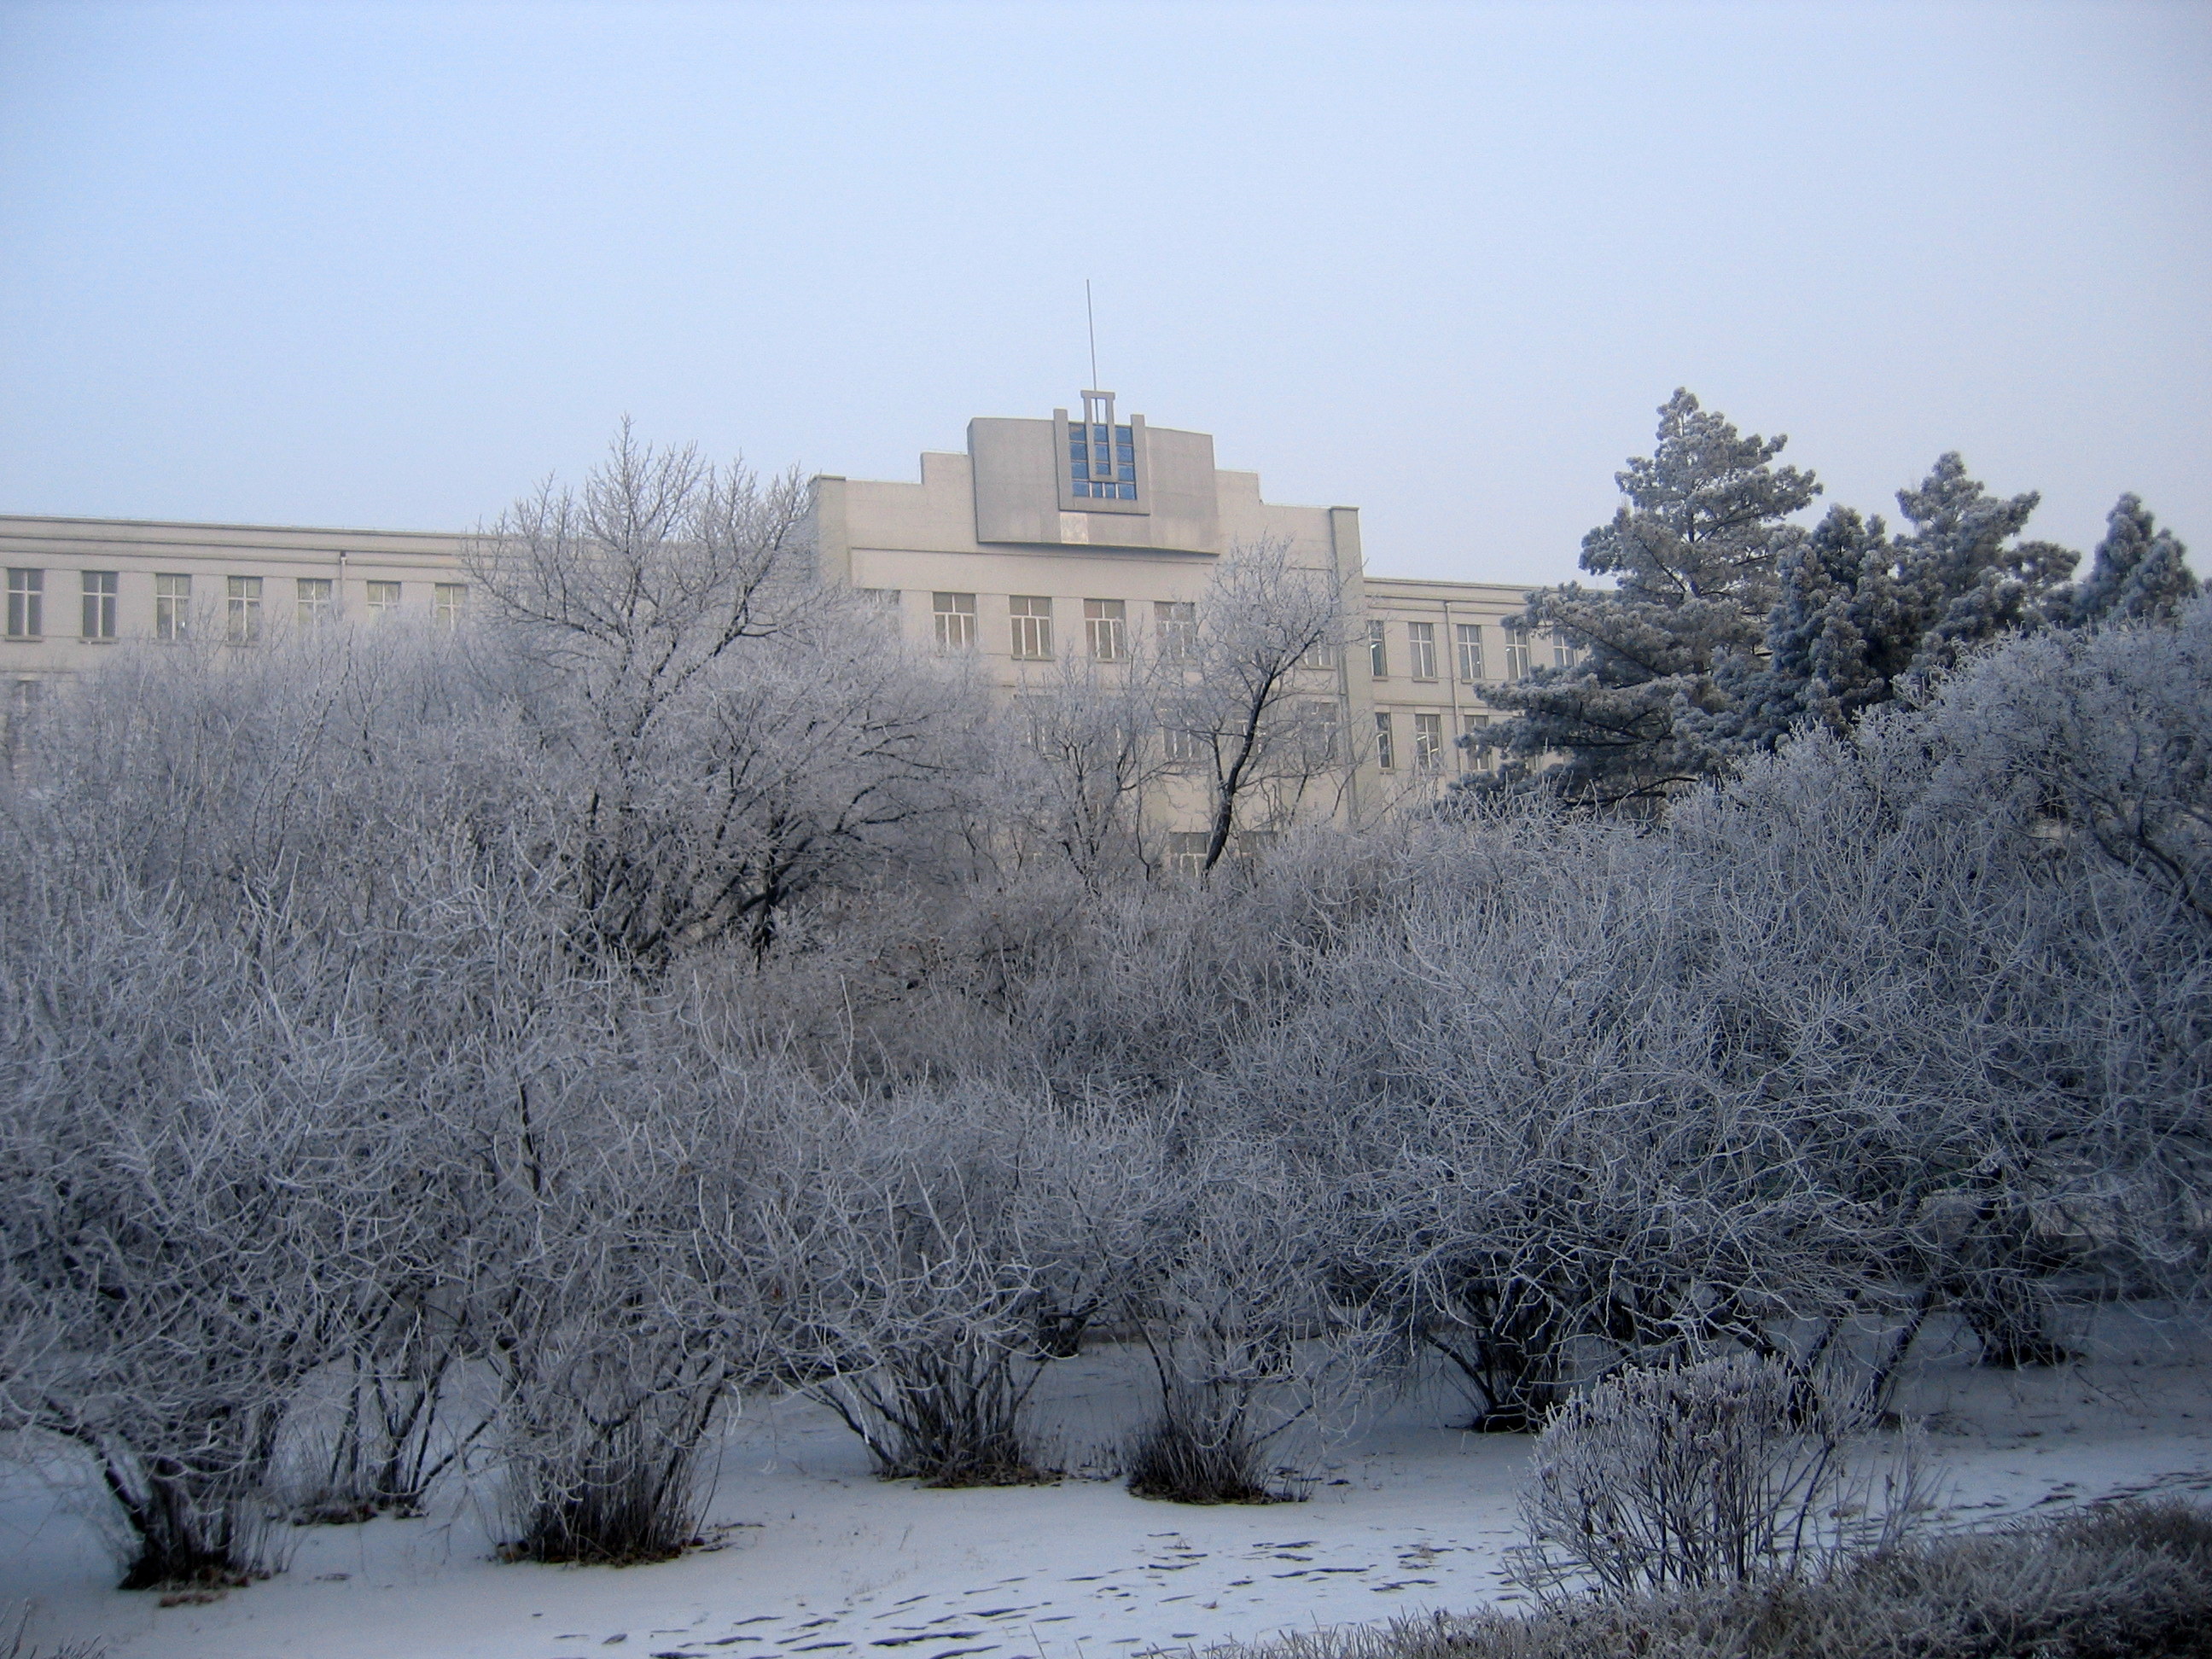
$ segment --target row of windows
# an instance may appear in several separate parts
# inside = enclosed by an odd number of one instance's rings
[[[1316,765],[1334,764],[1340,757],[1339,738],[1341,712],[1334,701],[1314,701],[1302,706],[1309,761]],[[1446,771],[1447,720],[1443,713],[1416,713],[1411,715],[1412,765],[1416,773],[1435,775]],[[1162,757],[1170,767],[1178,769],[1200,766],[1212,757],[1213,733],[1171,726],[1161,731]],[[1487,770],[1494,763],[1486,746],[1492,716],[1486,714],[1464,714],[1456,744],[1462,756],[1460,770]],[[1396,714],[1379,710],[1374,714],[1376,763],[1382,770],[1397,770],[1401,763]],[[1032,726],[1032,742],[1043,743],[1042,724]],[[1042,714],[1032,712],[1031,719],[1041,722]]]
[[[1412,714],[1413,769],[1422,774],[1437,774],[1444,771],[1445,718],[1442,714],[1425,713]],[[1488,714],[1468,714],[1462,715],[1462,727],[1457,741],[1462,757],[1462,769],[1488,769],[1493,763],[1485,746],[1491,719]],[[1399,762],[1395,716],[1389,711],[1375,713],[1376,765],[1383,770],[1396,770]]]
[[[1340,710],[1334,700],[1304,702],[1300,707],[1307,760],[1316,765],[1334,764],[1340,758]],[[1163,757],[1169,766],[1180,769],[1200,765],[1213,757],[1216,733],[1170,726],[1162,730]]]
[[[1204,872],[1205,856],[1211,843],[1211,832],[1203,831],[1170,832],[1167,838],[1169,866],[1175,874],[1194,878]],[[1263,830],[1242,830],[1233,833],[1226,849],[1226,859],[1233,864],[1247,865],[1264,856],[1273,839],[1273,832]]]
[[[1019,660],[1048,660],[1054,656],[1054,600],[1048,596],[1013,595],[1008,600],[1011,654]],[[1117,599],[1086,599],[1082,602],[1085,649],[1091,659],[1103,662],[1125,661],[1130,655],[1128,602]],[[1195,602],[1157,600],[1152,605],[1155,649],[1163,661],[1196,661],[1199,645]],[[976,594],[943,592],[933,593],[933,637],[939,651],[974,649],[977,643]],[[898,597],[894,590],[870,590],[879,605],[895,610]]]
[[[1054,600],[1046,596],[1015,595],[1009,598],[1010,653],[1018,660],[1045,660],[1053,657]],[[1087,654],[1099,661],[1124,661],[1129,653],[1127,601],[1085,599],[1083,602]],[[1164,661],[1195,661],[1198,653],[1195,603],[1156,600],[1153,608],[1156,650]],[[973,649],[978,642],[976,596],[972,593],[935,592],[933,596],[933,637],[939,650]],[[1471,684],[1486,681],[1485,628],[1480,623],[1455,624],[1457,679]],[[1437,679],[1437,623],[1406,623],[1411,678]],[[1516,682],[1526,678],[1534,664],[1532,635],[1526,627],[1503,624],[1503,678]],[[1389,650],[1385,621],[1369,623],[1369,656],[1374,678],[1389,678]],[[1583,650],[1556,634],[1550,635],[1553,666],[1565,667],[1579,659]],[[863,594],[887,610],[896,611],[901,596],[897,590],[871,589]],[[1325,644],[1309,655],[1304,666],[1324,670],[1334,666],[1333,655]]]
[[[6,637],[20,641],[42,638],[46,631],[46,570],[10,568],[7,572]],[[232,643],[249,643],[262,638],[269,578],[234,575],[223,578],[224,637]],[[119,572],[80,571],[79,638],[102,642],[117,639]],[[193,629],[193,577],[188,574],[159,573],[155,575],[155,638],[174,642],[189,637]],[[336,619],[338,614],[338,591],[334,578],[301,578],[294,580],[294,615],[298,623],[312,625]],[[398,613],[404,599],[402,582],[371,580],[365,583],[367,617],[374,622]],[[433,617],[441,625],[457,625],[465,613],[467,592],[465,583],[436,583],[433,585]]]
[[[1410,678],[1418,680],[1438,679],[1437,623],[1408,621],[1405,625]],[[1486,678],[1483,624],[1459,623],[1455,626],[1457,678],[1462,683],[1479,684]],[[1531,632],[1526,626],[1507,623],[1500,625],[1503,647],[1502,679],[1515,683],[1527,678],[1534,664]],[[1389,678],[1389,652],[1386,622],[1377,619],[1369,623],[1369,652],[1373,678]],[[1546,636],[1550,645],[1553,667],[1564,668],[1580,659],[1583,648],[1555,630]]]

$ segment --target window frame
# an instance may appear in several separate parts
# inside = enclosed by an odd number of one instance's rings
[[[976,596],[974,592],[933,592],[933,634],[936,649],[942,654],[975,648],[977,639]]]
[[[1088,647],[1091,659],[1101,662],[1122,662],[1128,659],[1126,600],[1087,599],[1083,601]]]
[[[44,568],[8,568],[7,574],[6,637],[10,640],[33,641],[43,639]]]
[[[1444,742],[1443,715],[1439,713],[1417,713],[1413,714],[1413,754],[1415,772],[1426,775],[1436,775],[1443,773],[1443,751]]]
[[[1205,873],[1204,860],[1211,839],[1209,831],[1168,831],[1166,862],[1170,872],[1180,877],[1198,878]]]
[[[404,583],[397,580],[375,580],[365,582],[365,614],[371,623],[382,623],[398,617],[404,600]]]
[[[1371,678],[1378,680],[1389,678],[1386,623],[1380,619],[1370,619],[1368,624],[1368,642]]]
[[[228,574],[226,577],[225,641],[232,646],[257,644],[263,636],[264,577]]]
[[[337,585],[334,578],[295,577],[295,623],[301,627],[325,626],[337,617]]]
[[[155,637],[158,642],[176,643],[190,639],[192,596],[192,578],[190,573],[155,573]]]
[[[1010,654],[1017,661],[1048,661],[1053,659],[1053,600],[1050,596],[1020,594],[1008,596],[1008,612],[1010,629]]]
[[[1468,684],[1481,684],[1485,679],[1483,625],[1479,623],[1460,623],[1455,624],[1455,659],[1460,682]]]
[[[1170,724],[1162,727],[1162,750],[1164,765],[1179,770],[1203,764],[1209,757],[1210,744],[1208,735],[1191,728]]]
[[[1504,678],[1508,684],[1517,684],[1528,678],[1531,666],[1531,631],[1525,624],[1518,626],[1508,622],[1501,625],[1504,636]]]
[[[1161,662],[1190,665],[1199,659],[1197,602],[1183,600],[1155,600],[1154,605],[1156,648]]]
[[[111,643],[118,638],[118,614],[119,591],[119,571],[82,570],[81,575],[81,639],[90,643]]]
[[[1481,772],[1495,769],[1495,752],[1486,747],[1488,728],[1492,725],[1492,717],[1486,713],[1466,712],[1462,714],[1459,745],[1462,757],[1462,770]]]
[[[433,621],[435,625],[449,629],[458,628],[465,619],[470,585],[465,582],[441,582],[434,584],[433,604]]]
[[[1392,712],[1378,709],[1374,715],[1376,732],[1375,752],[1377,769],[1385,771],[1396,771],[1395,738]]]
[[[1342,711],[1337,697],[1305,699],[1303,713],[1309,736],[1308,763],[1325,768],[1339,765],[1341,750]]]
[[[1409,652],[1409,678],[1420,681],[1432,681],[1437,678],[1436,658],[1435,624],[1425,622],[1409,622],[1406,623]]]
[[[1063,513],[1138,514],[1150,513],[1148,448],[1143,416],[1115,416],[1113,392],[1086,390],[1082,395],[1084,409],[1073,417],[1065,408],[1053,413],[1058,509]]]

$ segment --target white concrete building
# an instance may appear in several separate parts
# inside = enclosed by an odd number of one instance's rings
[[[1508,629],[1525,586],[1376,577],[1365,572],[1357,508],[1269,502],[1255,473],[1218,468],[1211,434],[1149,425],[1141,415],[1117,416],[1111,392],[1085,392],[1073,415],[971,420],[963,452],[923,453],[917,481],[866,481],[823,474],[812,484],[812,531],[822,577],[874,592],[917,646],[979,652],[1009,692],[1066,653],[1109,654],[1190,619],[1217,562],[1238,545],[1280,543],[1295,562],[1330,574],[1347,598],[1346,650],[1331,672],[1346,730],[1362,740],[1353,800],[1376,801],[1480,763],[1459,741],[1490,721],[1484,690],[1554,659],[1554,644]],[[250,643],[280,625],[336,618],[457,621],[467,605],[460,534],[0,516],[8,606],[0,664],[15,709],[32,702],[41,682],[84,671],[121,641],[193,637]]]

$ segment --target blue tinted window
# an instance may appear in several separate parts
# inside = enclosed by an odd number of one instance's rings
[[[1068,494],[1072,498],[1132,501],[1138,500],[1133,426],[1072,420],[1067,426]]]

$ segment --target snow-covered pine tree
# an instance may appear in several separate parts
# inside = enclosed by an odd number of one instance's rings
[[[1920,617],[1920,642],[1912,661],[1914,671],[1932,672],[1950,669],[1973,647],[2010,631],[2031,631],[2043,622],[2080,555],[2052,543],[2015,540],[2040,500],[2037,491],[1999,499],[1966,475],[1962,457],[1951,451],[1942,455],[1919,488],[1898,492],[1899,505],[1914,532],[1897,541],[1899,579]]]
[[[1784,559],[1761,654],[1733,656],[1717,672],[1713,703],[1683,712],[1677,736],[1705,770],[1723,770],[1747,751],[1774,749],[1794,726],[1810,722],[1841,732],[1868,708],[1890,700],[1903,676],[1951,669],[1971,648],[2008,631],[2033,631],[2050,618],[2069,619],[2073,599],[2063,583],[2079,556],[2053,544],[2016,540],[2039,500],[2034,492],[1998,499],[1969,477],[1956,452],[1942,455],[1921,485],[1897,495],[1911,533],[1891,540],[1880,517],[1863,522],[1853,509],[1835,507],[1804,545]]]
[[[2169,529],[2158,529],[2153,515],[2133,493],[2123,494],[2108,517],[2108,532],[2095,550],[2092,569],[2069,598],[2069,619],[2081,627],[2106,622],[2149,620],[2172,623],[2199,590],[2199,582],[2185,564],[2185,548]]]
[[[1922,620],[1912,594],[1899,579],[1897,555],[1881,516],[1863,520],[1856,509],[1834,506],[1805,543],[1782,562],[1779,598],[1767,623],[1765,660],[1735,658],[1720,683],[1730,706],[1685,724],[1711,744],[1716,764],[1746,749],[1772,750],[1793,727],[1809,721],[1841,732],[1868,707],[1889,699],[1893,679],[1908,670],[1919,647]]]
[[[1758,653],[1778,590],[1778,566],[1805,541],[1806,531],[1786,521],[1820,491],[1811,473],[1771,465],[1787,439],[1741,435],[1723,415],[1705,412],[1691,392],[1680,389],[1661,410],[1654,455],[1632,459],[1615,479],[1627,500],[1611,521],[1585,536],[1580,562],[1584,571],[1619,580],[1610,591],[1573,583],[1531,593],[1525,619],[1530,627],[1556,630],[1589,651],[1582,660],[1486,693],[1493,704],[1515,714],[1499,731],[1500,745],[1523,761],[1552,753],[1566,757],[1544,779],[1567,798],[1591,805],[1648,809],[1712,769],[1707,745],[1678,729],[1691,712],[1718,713],[1729,702],[1715,676],[1733,659]]]

